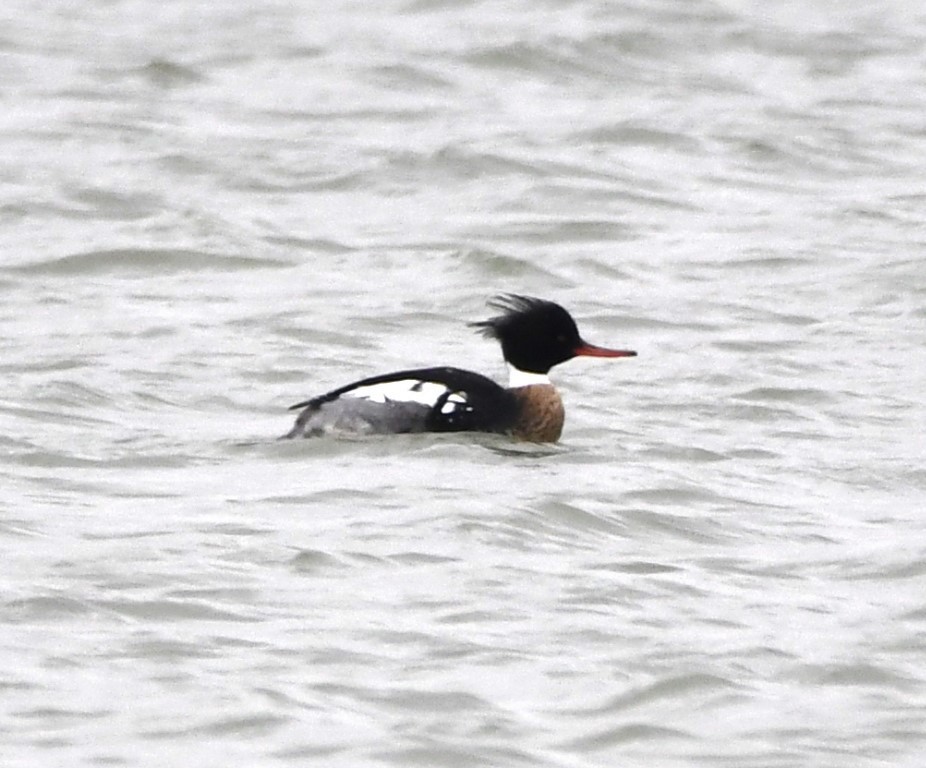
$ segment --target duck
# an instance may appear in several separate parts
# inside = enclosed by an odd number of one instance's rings
[[[468,323],[480,333],[499,342],[509,373],[507,387],[479,373],[449,366],[411,369],[367,377],[294,404],[289,410],[299,411],[294,425],[284,438],[422,433],[475,432],[504,434],[518,440],[550,444],[560,440],[565,420],[563,400],[548,376],[553,367],[577,357],[620,358],[637,356],[636,351],[595,346],[583,340],[573,317],[562,306],[550,300],[515,294],[500,294],[487,302],[498,314],[486,320]]]

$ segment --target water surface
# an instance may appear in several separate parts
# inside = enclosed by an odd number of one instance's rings
[[[3,702],[0,747],[4,766],[79,765],[777,766],[919,765],[926,750],[924,457],[926,357],[922,116],[926,110],[926,16],[913,4],[630,2],[297,4],[134,3],[3,5],[4,185],[0,186],[0,358],[5,384],[0,400]],[[292,423],[286,406],[366,374],[449,363],[503,377],[499,351],[464,326],[486,316],[485,299],[503,290],[548,297],[570,308],[589,342],[639,350],[635,360],[576,360],[554,372],[567,404],[567,428],[558,446],[522,446],[495,436],[418,436],[352,441],[277,441]]]

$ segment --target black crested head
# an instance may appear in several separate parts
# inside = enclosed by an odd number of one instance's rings
[[[505,360],[518,369],[527,372],[545,374],[554,366],[573,358],[584,343],[581,339],[576,324],[570,314],[561,306],[553,302],[536,298],[511,294],[496,296],[488,303],[490,307],[500,310],[502,314],[484,321],[469,323],[487,337],[497,339],[501,344]]]

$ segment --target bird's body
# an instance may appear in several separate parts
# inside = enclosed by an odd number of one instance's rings
[[[552,366],[576,356],[618,357],[633,356],[635,352],[594,347],[582,341],[572,318],[563,308],[552,302],[521,296],[502,296],[490,305],[503,311],[502,315],[473,325],[488,336],[499,340],[512,374],[508,389],[480,374],[453,367],[441,367],[407,370],[363,379],[292,406],[302,410],[287,438],[330,434],[345,435],[475,431],[509,434],[519,439],[551,443],[559,439],[564,421],[564,403],[546,375]]]

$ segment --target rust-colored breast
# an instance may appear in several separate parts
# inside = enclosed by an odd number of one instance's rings
[[[549,384],[537,384],[510,389],[520,404],[519,415],[511,433],[519,439],[536,442],[554,442],[558,440],[562,431],[565,415],[562,401],[555,387]]]

